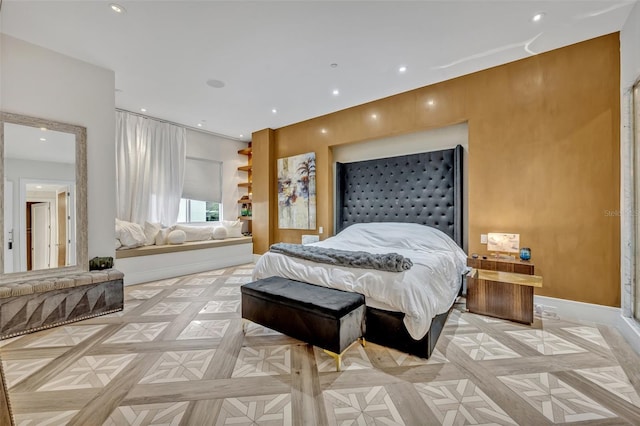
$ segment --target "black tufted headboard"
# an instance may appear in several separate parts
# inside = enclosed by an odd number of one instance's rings
[[[453,149],[349,163],[336,163],[336,233],[354,223],[381,222],[408,222],[428,225],[443,231],[463,247],[463,210],[462,195],[463,191],[462,170],[463,148],[459,145]]]

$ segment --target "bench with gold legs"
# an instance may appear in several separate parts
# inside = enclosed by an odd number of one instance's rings
[[[336,370],[340,372],[342,355],[353,344],[359,340],[364,347],[365,319],[364,295],[314,285],[279,277],[269,277],[242,286],[242,318],[275,330],[323,349],[329,355],[336,359]]]

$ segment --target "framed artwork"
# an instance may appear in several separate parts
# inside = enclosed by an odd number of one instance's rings
[[[495,233],[488,233],[488,239],[487,250],[490,251],[510,253],[519,253],[519,234]]]
[[[278,224],[280,229],[316,229],[316,174],[315,153],[311,152],[277,160],[278,186]]]

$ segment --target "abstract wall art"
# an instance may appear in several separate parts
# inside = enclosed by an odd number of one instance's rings
[[[311,152],[277,160],[278,186],[278,224],[280,229],[316,229],[316,174],[315,153]]]

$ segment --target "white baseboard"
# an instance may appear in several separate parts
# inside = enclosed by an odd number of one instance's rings
[[[640,355],[640,324],[635,319],[623,317],[619,317],[618,326],[616,327],[625,339],[634,349]]]
[[[542,314],[546,316],[556,317],[565,319],[590,322],[609,326],[617,329],[629,344],[636,352],[640,354],[640,327],[636,321],[632,319],[623,317],[621,309],[607,306],[586,303],[543,296],[534,296],[534,304],[536,313]]]
[[[236,245],[162,254],[116,259],[114,267],[124,273],[124,286],[169,278],[249,263],[253,263],[252,244],[241,244]]]

